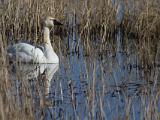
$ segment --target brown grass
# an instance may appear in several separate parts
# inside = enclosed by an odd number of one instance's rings
[[[8,44],[12,41],[14,42],[23,39],[34,42],[38,43],[42,42],[41,35],[41,22],[45,16],[52,16],[57,18],[62,21],[67,32],[71,29],[70,28],[75,30],[80,33],[81,40],[84,46],[84,50],[86,55],[91,55],[98,51],[101,55],[102,54],[110,49],[109,44],[112,44],[112,51],[115,51],[116,47],[113,38],[117,28],[115,21],[116,8],[112,6],[109,0],[76,1],[74,0],[26,0],[5,0],[5,2],[0,5],[0,19],[1,17],[0,26],[0,88],[0,119],[4,120],[15,119],[27,119],[31,120],[34,119],[34,109],[32,101],[32,98],[25,96],[24,97],[25,104],[21,110],[17,104],[16,98],[8,96],[9,90],[11,86],[8,76],[8,72],[5,54],[5,51]],[[160,36],[160,13],[159,0],[136,0],[134,3],[136,7],[134,8],[135,12],[132,14],[130,14],[128,9],[125,13],[125,18],[121,27],[123,28],[124,34],[124,38],[127,38],[125,42],[125,49],[128,49],[127,43],[127,39],[133,39],[139,56],[140,56],[141,64],[144,66],[150,65],[154,65],[156,60],[156,56],[159,56],[158,47]],[[94,108],[94,84],[93,82],[92,90],[88,100],[91,105],[92,109]],[[150,119],[154,110],[155,109],[150,109],[150,111],[145,111],[151,114],[146,113],[147,119]],[[129,119],[129,112],[130,106],[126,109],[126,119]],[[154,104],[154,99],[150,104],[151,108],[157,107],[151,105]],[[95,41],[98,47],[92,47]],[[129,98],[128,102],[129,106],[131,102]],[[98,40],[94,37],[98,35]],[[26,93],[27,89],[22,92]],[[59,42],[54,43],[59,44]],[[56,46],[61,47],[61,45]]]

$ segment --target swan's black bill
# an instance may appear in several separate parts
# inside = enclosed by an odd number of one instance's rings
[[[62,23],[54,19],[53,21],[54,25],[64,25]]]

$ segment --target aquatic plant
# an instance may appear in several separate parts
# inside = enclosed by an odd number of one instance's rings
[[[51,33],[51,37],[55,34],[61,37],[55,37],[53,43],[55,50],[61,57],[61,62],[65,65],[60,67],[63,68],[63,76],[60,74],[55,91],[55,95],[60,88],[61,101],[63,104],[63,95],[67,94],[71,102],[71,108],[73,108],[75,117],[70,119],[78,118],[76,119],[83,118],[83,115],[88,119],[99,118],[104,119],[108,117],[105,113],[107,110],[110,113],[116,115],[111,111],[114,109],[118,115],[111,119],[125,119],[136,118],[136,115],[131,115],[135,108],[133,104],[134,98],[137,98],[135,94],[138,94],[141,110],[139,113],[142,119],[159,119],[158,102],[159,104],[159,71],[158,67],[160,55],[159,51],[160,27],[160,13],[159,0],[136,0],[129,2],[129,0],[124,0],[125,4],[125,14],[124,19],[121,25],[117,26],[116,21],[116,14],[117,6],[112,4],[111,0],[94,0],[92,1],[62,0],[6,0],[0,0],[0,7],[0,71],[0,119],[35,119],[36,113],[39,113],[41,119],[46,118],[45,114],[48,104],[45,99],[42,102],[38,112],[36,110],[33,97],[29,88],[25,82],[22,85],[20,94],[23,98],[23,104],[20,108],[16,96],[12,96],[10,92],[14,86],[11,81],[8,73],[10,64],[9,65],[6,56],[6,49],[8,45],[23,40],[28,40],[28,42],[38,44],[42,42],[41,23],[46,16],[52,16],[61,20],[64,24],[64,28],[54,28],[53,33]],[[118,72],[120,66],[114,57],[121,52],[127,56],[126,60],[119,62],[127,65],[127,75],[120,74],[118,77],[123,80],[123,84],[115,87],[108,85],[110,81],[116,82],[116,69]],[[80,90],[84,95],[84,102],[87,107],[84,114],[77,114],[78,101],[76,96]],[[145,81],[142,80],[144,84],[136,83],[132,83],[131,69],[136,69],[138,73],[137,76],[141,76]],[[119,51],[116,40],[117,34],[121,30],[123,41],[123,51]],[[117,105],[119,101],[125,102],[123,115],[116,111],[119,111],[121,106],[113,107],[111,101],[117,99]],[[78,85],[85,84],[80,87],[84,89],[76,89],[75,78],[78,78]],[[60,112],[61,118],[65,118],[70,117],[68,112],[64,113]],[[137,58],[136,64],[130,64],[131,58]],[[40,85],[37,85],[36,92],[37,96],[39,96]],[[74,60],[75,65],[80,66],[78,70],[72,65]],[[129,94],[131,88],[136,93]],[[22,74],[17,73],[17,77],[21,78]],[[108,94],[113,97],[108,101]],[[42,74],[39,79],[45,79]],[[59,104],[55,102],[53,106]],[[63,86],[66,81],[67,85]],[[56,39],[64,39],[61,41]],[[83,54],[79,53],[83,51]],[[72,58],[73,55],[76,58]],[[56,118],[54,115],[52,118]],[[83,60],[80,59],[82,56]]]

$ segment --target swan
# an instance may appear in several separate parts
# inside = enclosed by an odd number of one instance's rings
[[[14,63],[8,66],[12,69],[9,72],[10,72],[10,76],[11,80],[15,81],[19,81],[16,73],[20,73],[21,75],[21,80],[28,80],[32,79],[37,78],[43,73],[45,73],[46,77],[45,83],[46,82],[45,92],[46,94],[49,93],[50,83],[53,76],[56,71],[58,70],[59,66],[59,59],[53,48],[51,44],[50,35],[50,29],[56,25],[62,25],[59,21],[54,18],[50,17],[47,17],[44,22],[43,31],[43,45],[40,47],[34,46],[30,44],[21,42],[22,43],[19,43],[8,46],[7,51],[7,55],[9,62]],[[15,65],[16,61],[23,63],[19,66]],[[31,63],[37,63],[35,64],[29,64]],[[16,68],[14,69],[11,68]]]
[[[17,60],[26,63],[59,63],[59,59],[56,53],[55,53],[53,48],[51,44],[50,35],[50,29],[56,25],[63,25],[59,21],[54,18],[50,17],[47,17],[44,22],[43,31],[43,38],[44,42],[42,46],[41,46],[43,49],[37,47],[27,43],[18,43],[8,47],[7,54],[8,58],[9,56],[9,61],[13,61],[13,62]]]

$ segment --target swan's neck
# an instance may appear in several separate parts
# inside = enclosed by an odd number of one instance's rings
[[[58,57],[54,51],[54,50],[51,44],[50,37],[50,31],[48,27],[44,27],[43,31],[44,41],[44,47],[45,51],[44,49],[44,54],[46,58],[48,63],[58,63],[59,62],[59,58]]]
[[[48,27],[44,27],[43,30],[44,43],[47,44],[51,44],[50,39],[50,31]]]

